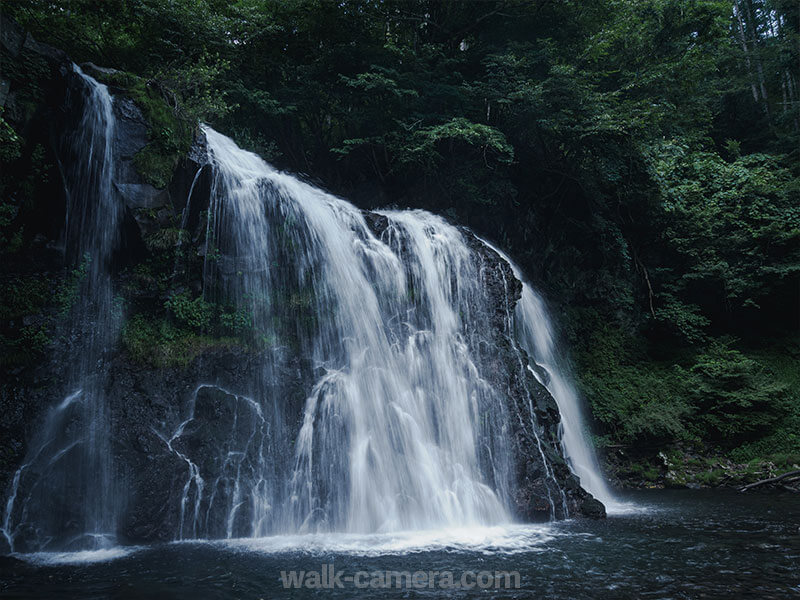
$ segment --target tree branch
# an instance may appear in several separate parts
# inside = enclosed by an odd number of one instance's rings
[[[793,470],[778,476],[767,479],[761,480],[744,486],[738,491],[744,492],[750,489],[779,482],[785,479],[795,477],[795,476],[800,477],[800,470]]]

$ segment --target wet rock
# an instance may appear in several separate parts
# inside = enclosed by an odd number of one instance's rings
[[[116,124],[113,149],[116,156],[124,163],[125,167],[131,166],[128,162],[148,143],[147,130],[147,124],[141,111],[132,99],[117,94],[114,103],[114,107],[116,118]],[[140,181],[139,176],[125,172],[125,180]]]
[[[597,519],[606,518],[606,511],[603,504],[590,495],[589,495],[580,503],[580,511],[582,515],[589,518]]]
[[[517,488],[514,494],[514,500],[518,514],[522,519],[539,520],[577,516],[600,518],[606,516],[603,505],[582,488],[579,481],[572,473],[563,457],[558,430],[560,419],[557,403],[545,386],[535,379],[525,365],[532,364],[535,371],[547,373],[544,369],[531,360],[522,348],[516,347],[510,327],[515,306],[522,294],[522,284],[516,278],[509,264],[465,228],[463,234],[473,250],[483,261],[482,277],[494,310],[490,319],[492,335],[487,345],[488,351],[484,355],[484,373],[497,389],[505,390],[510,406],[512,430],[517,461]],[[530,420],[529,399],[532,403],[536,419],[536,431]]]

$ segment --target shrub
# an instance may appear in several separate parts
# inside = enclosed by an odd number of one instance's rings
[[[685,422],[692,412],[692,408],[683,396],[679,380],[672,365],[651,362],[640,362],[629,347],[625,332],[605,324],[596,330],[589,340],[584,340],[584,348],[578,353],[578,366],[579,382],[582,393],[589,400],[594,418],[600,423],[605,433],[610,433],[615,441],[630,444],[644,441],[648,442],[681,439],[688,435]]]
[[[710,438],[721,445],[729,448],[746,440],[764,436],[780,419],[788,414],[789,388],[785,383],[778,381],[763,365],[722,343],[713,343],[707,351],[699,355],[695,364],[686,374],[686,385],[687,395],[698,409],[697,423]]]
[[[200,297],[192,299],[188,293],[183,292],[171,296],[165,303],[165,308],[171,312],[181,324],[199,331],[208,331],[211,325],[215,307]]]

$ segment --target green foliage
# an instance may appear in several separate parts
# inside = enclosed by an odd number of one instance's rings
[[[188,233],[186,230],[174,227],[165,227],[145,236],[144,242],[149,252],[155,253],[166,253],[168,256],[178,246],[187,239]]]
[[[13,337],[0,334],[0,366],[13,367],[29,365],[35,360],[41,357],[51,342],[47,326],[43,324],[22,327],[17,335]]]
[[[659,476],[658,470],[653,465],[646,463],[635,462],[630,465],[630,473],[634,478],[641,479],[650,482],[655,482]]]
[[[34,275],[15,277],[8,281],[4,281],[0,293],[0,319],[5,320],[19,319],[24,316],[39,313],[48,302],[50,298],[50,285],[45,277]]]
[[[45,277],[30,275],[28,276],[14,277],[3,282],[0,292],[0,365],[12,367],[27,365],[41,356],[51,342],[49,330],[49,320],[44,314],[51,299],[49,283]]]
[[[216,333],[223,335],[245,335],[251,332],[253,325],[253,315],[246,311],[232,306],[207,302],[202,296],[192,299],[188,292],[182,292],[171,295],[164,305],[180,326],[199,332]]]
[[[176,318],[180,324],[184,325],[196,330],[203,331],[209,329],[213,315],[213,306],[205,301],[201,296],[192,300],[188,293],[183,292],[172,296],[166,301],[165,306]]]
[[[33,118],[45,99],[47,86],[53,74],[47,60],[39,54],[23,46],[19,54],[15,56],[6,53],[3,47],[2,62],[3,77],[14,89],[14,103],[9,102],[6,110],[13,109],[14,117],[21,122],[28,122]]]
[[[789,410],[789,389],[787,384],[775,380],[774,374],[770,373],[763,365],[722,344],[717,343],[698,356],[695,363],[685,375],[688,395],[699,411],[694,425],[716,442],[729,448],[739,444],[744,439],[762,436],[770,431],[780,419],[785,418]]]
[[[698,306],[684,303],[673,295],[662,293],[659,297],[659,306],[654,312],[654,318],[658,323],[674,330],[688,343],[693,344],[705,341],[707,337],[705,331],[710,323],[709,319],[702,315]]]
[[[0,109],[0,161],[8,163],[20,157],[22,146],[22,140],[7,121],[2,117],[2,109]]]
[[[638,359],[628,346],[627,335],[609,325],[599,325],[577,357],[580,388],[592,407],[592,413],[604,432],[610,434],[615,443],[631,444],[661,442],[688,438],[687,422],[694,409],[684,396],[680,378],[671,366]]]
[[[46,159],[43,147],[38,143],[24,155],[24,140],[3,117],[3,109],[0,107],[0,255],[5,254],[11,255],[19,253],[23,248],[25,229],[23,218],[34,205],[34,200],[43,185],[47,184],[51,166]]]
[[[225,307],[219,314],[220,325],[222,329],[233,334],[241,334],[252,330],[253,326],[253,318],[251,314],[243,310],[236,310],[231,307]]]
[[[472,146],[479,150],[488,162],[488,156],[500,163],[511,163],[514,155],[513,147],[508,143],[504,135],[495,128],[485,125],[471,122],[463,118],[454,118],[444,124],[423,128],[415,132],[414,137],[417,145],[407,150],[408,156],[405,160],[413,160],[417,157],[423,157],[422,162],[442,160],[436,149],[442,142],[451,145],[459,143]]]
[[[707,471],[697,474],[697,480],[700,484],[713,487],[718,485],[721,481],[723,476],[725,475],[725,471],[721,469],[715,469]]]
[[[50,344],[49,321],[43,314],[50,300],[50,286],[46,278],[33,275],[21,277],[15,277],[4,282],[0,294],[0,365],[11,367],[27,365],[41,356]]]
[[[180,367],[186,366],[202,353],[215,348],[227,348],[237,345],[237,340],[230,338],[219,338],[201,334],[176,326],[165,320],[151,320],[140,313],[132,317],[124,327],[122,335],[122,343],[135,361],[157,368]]]
[[[773,452],[788,452],[797,445],[800,419],[800,388],[792,344],[766,353],[742,352],[728,343],[713,341],[699,346],[697,350],[655,360],[648,353],[647,345],[627,332],[602,321],[595,312],[580,317],[594,322],[583,327],[594,331],[589,337],[575,341],[577,374],[581,390],[591,406],[593,416],[605,439],[605,445],[622,444],[634,447],[669,446],[678,443],[704,444],[741,461],[768,456]]]
[[[650,161],[653,177],[660,187],[665,210],[665,240],[672,253],[668,268],[662,269],[660,277],[664,282],[657,297],[660,308],[657,318],[673,322],[689,341],[696,341],[710,320],[698,312],[714,315],[722,304],[730,310],[758,307],[762,300],[781,293],[800,275],[800,182],[775,156],[750,154],[727,163],[714,152],[693,152],[685,145],[665,142],[654,149]]]
[[[751,351],[749,355],[760,365],[767,365],[770,371],[770,381],[773,385],[777,382],[784,384],[788,387],[787,413],[778,422],[771,426],[768,432],[762,437],[747,441],[730,452],[731,457],[737,461],[742,462],[768,458],[777,464],[783,464],[788,467],[800,461],[797,450],[800,446],[800,371],[797,367],[800,360],[800,345],[794,340],[768,350]]]

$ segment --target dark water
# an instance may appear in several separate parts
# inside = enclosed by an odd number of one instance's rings
[[[788,494],[740,494],[728,491],[686,491],[646,491],[631,496],[631,500],[646,509],[610,517],[604,522],[576,521],[554,524],[440,532],[377,535],[295,536],[236,541],[229,543],[181,543],[138,549],[116,558],[90,562],[103,556],[80,555],[41,555],[21,561],[2,559],[0,575],[0,597],[17,598],[185,598],[193,600],[231,598],[254,599],[331,597],[340,598],[800,598],[800,496]],[[280,571],[332,569],[341,574],[341,584],[327,589],[285,589]],[[483,572],[519,572],[519,588],[514,588],[513,576],[495,582],[501,588],[479,589],[478,585],[494,585]],[[386,571],[408,572],[410,576],[391,579],[391,588],[370,588],[386,582]],[[429,575],[430,571],[451,572],[454,584],[472,585],[472,589],[441,589],[451,583],[446,575]]]

